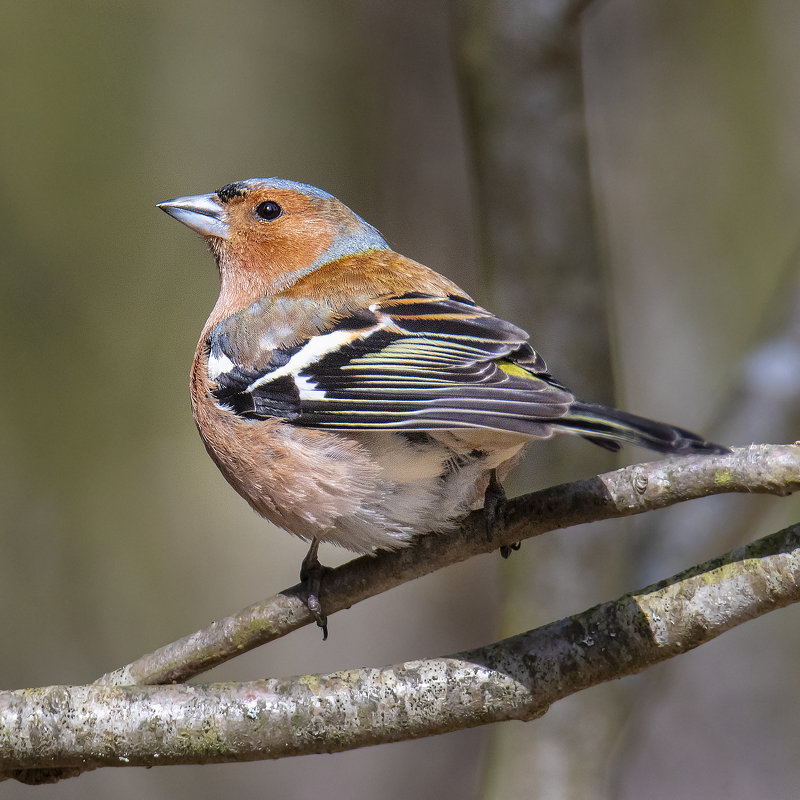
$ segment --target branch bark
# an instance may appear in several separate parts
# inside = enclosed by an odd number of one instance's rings
[[[800,489],[800,447],[793,445],[754,445],[723,456],[678,457],[634,465],[580,481],[563,484],[509,500],[492,542],[486,540],[483,512],[474,512],[451,534],[422,536],[408,549],[357,558],[326,573],[321,600],[329,615],[401,584],[463,560],[550,531],[589,522],[638,514],[700,497],[732,492],[786,495]],[[96,683],[113,685],[162,684],[185,681],[238,655],[314,622],[304,603],[300,585],[296,585],[193,634],[161,648],[120,669],[102,676]]]
[[[750,619],[800,600],[800,523],[647,588],[545,626],[478,649],[445,657],[412,661],[380,669],[365,668],[295,678],[189,686],[60,686],[0,693],[0,770],[32,770],[59,768],[83,769],[104,766],[206,763],[268,759],[292,755],[340,751],[374,744],[416,738],[503,720],[531,720],[544,714],[552,702],[599,683],[634,673],[693,648]]]

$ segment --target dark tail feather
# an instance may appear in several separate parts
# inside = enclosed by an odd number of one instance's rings
[[[729,448],[705,440],[691,431],[597,404],[575,401],[565,417],[558,421],[568,431],[577,433],[596,444],[615,451],[620,449],[619,442],[633,443],[659,452],[684,454],[697,453],[713,453],[720,454],[730,452]]]

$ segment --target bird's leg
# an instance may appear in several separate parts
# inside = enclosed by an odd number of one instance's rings
[[[318,557],[319,540],[313,537],[311,545],[301,565],[300,580],[306,591],[306,605],[314,617],[317,624],[323,631],[323,642],[327,639],[328,634],[327,623],[327,618],[323,611],[319,596],[321,584],[326,568],[319,562]]]
[[[503,507],[506,501],[506,494],[504,489],[497,477],[496,470],[492,469],[490,472],[490,478],[485,493],[484,507],[486,522],[486,533],[487,541],[491,542],[493,539],[493,530],[498,520],[502,515]]]
[[[487,539],[490,543],[493,538],[493,529],[497,522],[503,516],[503,508],[506,502],[506,492],[497,477],[496,470],[492,469],[490,473],[490,479],[485,494],[484,508],[486,519],[486,531]],[[520,550],[521,542],[510,545],[502,545],[499,552],[503,558],[508,558],[512,551]]]

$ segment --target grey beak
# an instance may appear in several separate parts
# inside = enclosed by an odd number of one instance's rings
[[[228,238],[228,226],[225,220],[225,210],[219,201],[216,193],[182,197],[158,203],[157,207],[161,209],[196,232],[207,237]]]

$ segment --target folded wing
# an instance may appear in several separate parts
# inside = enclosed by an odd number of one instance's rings
[[[270,346],[256,356],[242,353],[235,326],[247,325],[247,320],[231,318],[217,327],[210,337],[209,375],[216,383],[216,402],[247,418],[279,417],[296,425],[343,430],[387,429],[426,430],[478,427],[534,435],[546,434],[546,425],[565,415],[575,397],[549,377],[544,361],[529,347],[527,333],[460,296],[440,297],[414,294],[384,299],[354,314],[332,317],[320,331],[302,341],[274,346],[274,330],[258,338]],[[274,309],[262,308],[258,311],[269,320]]]

